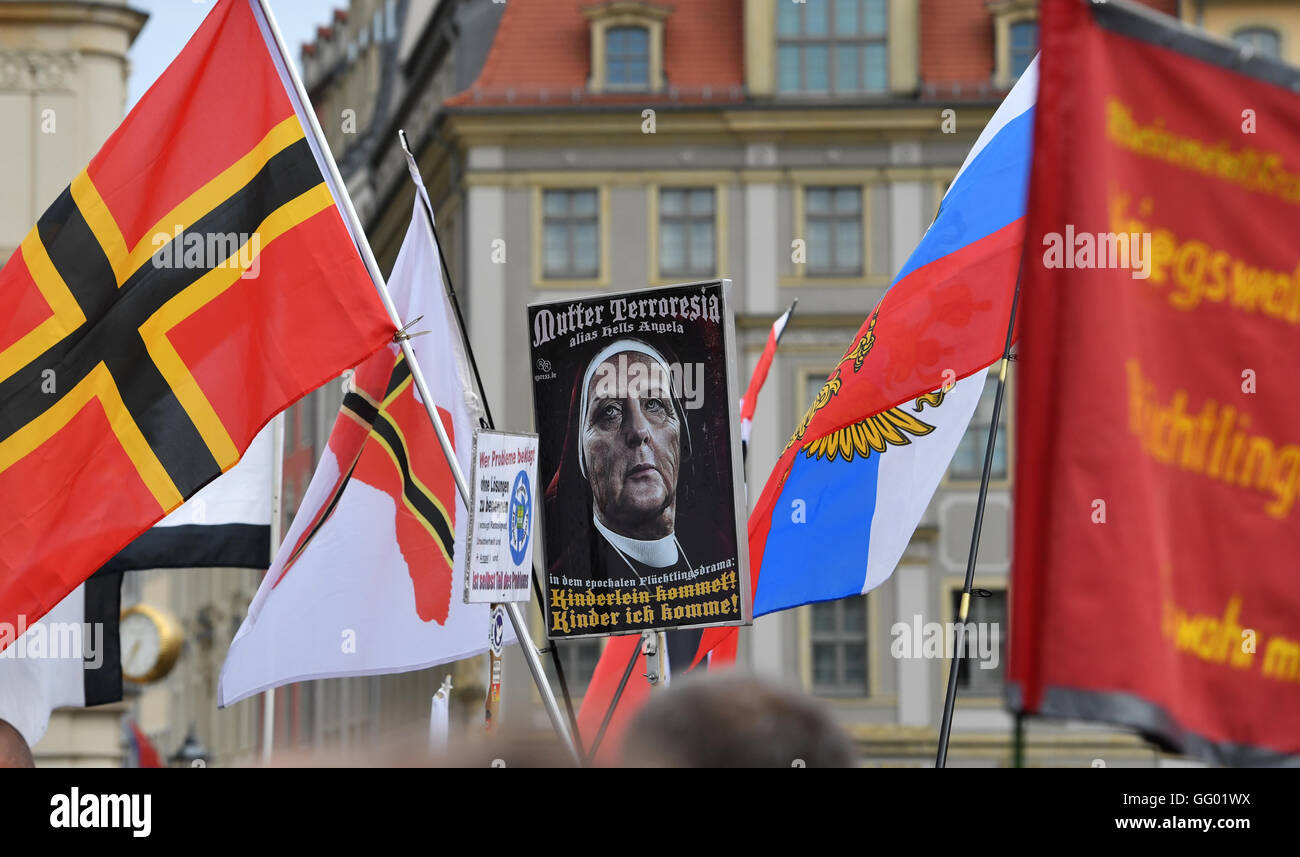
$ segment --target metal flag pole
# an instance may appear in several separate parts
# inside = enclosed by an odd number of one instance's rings
[[[965,634],[986,501],[1007,374],[1012,357],[1011,352],[1023,270],[1023,255],[1020,268],[1018,272],[999,375],[994,407],[990,425],[965,578],[956,629],[956,645],[950,668],[938,744],[936,768],[944,768],[946,764],[959,672],[965,646]]]
[[[398,129],[399,143],[407,160],[409,172],[413,181],[432,236],[433,249],[441,265],[444,281],[444,289],[453,308],[459,333],[473,374],[484,413],[486,428],[494,429],[495,425],[490,409],[486,392],[461,310],[449,268],[441,251],[441,240],[437,231],[435,215],[416,160],[409,146],[405,131]],[[574,710],[557,644],[552,641],[545,650],[550,656],[577,748],[579,756],[583,756],[582,743]],[[540,585],[541,571],[534,565],[532,576],[533,587],[540,608],[544,609],[545,599]]]
[[[632,656],[627,666],[590,748],[588,761],[594,763],[600,745],[610,722],[633,671],[636,663],[641,654],[648,635],[652,635],[656,632],[646,631],[641,633],[641,641],[633,650]]]
[[[467,483],[411,345],[365,233],[299,74],[291,61],[281,32],[267,0],[252,0],[262,12],[299,103],[299,115],[307,120],[308,128],[320,149],[320,157],[333,185],[334,195],[348,223],[355,243],[383,303],[399,332],[396,338],[410,368],[413,381],[437,434],[440,446],[454,478],[461,499],[468,507],[471,501]],[[508,612],[521,648],[555,730],[577,763],[581,763],[571,733],[548,683],[536,650],[531,644],[526,622],[517,604],[508,604]]]
[[[1023,712],[1017,711],[1014,716],[1013,735],[1013,768],[1024,768],[1024,722],[1025,716]]]
[[[282,529],[281,520],[283,489],[283,466],[284,412],[275,416],[272,425],[272,457],[270,527],[270,552],[269,563],[273,564],[282,539]],[[275,714],[275,688],[263,692],[263,713],[261,759],[263,766],[270,766],[273,751]]]
[[[441,251],[441,239],[438,234],[434,212],[415,158],[410,148],[404,129],[398,129],[399,143],[408,163],[408,170],[417,189],[417,196],[423,204],[421,207],[425,212],[434,243],[434,251],[440,263],[444,280],[444,289],[451,304],[466,353],[478,390],[488,428],[494,428],[494,422],[471,342],[469,336],[449,268]]]

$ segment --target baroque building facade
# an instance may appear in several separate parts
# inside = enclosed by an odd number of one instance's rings
[[[744,379],[761,352],[772,319],[797,297],[800,301],[755,416],[748,475],[754,497],[808,403],[920,238],[977,134],[1037,51],[1037,0],[604,0],[498,3],[491,0],[354,0],[324,23],[301,57],[307,86],[383,269],[391,268],[409,221],[414,197],[396,135],[405,129],[434,201],[440,237],[499,428],[533,429],[524,308],[528,303],[712,277],[733,279]],[[741,639],[740,664],[824,699],[872,765],[931,765],[949,667],[944,659],[894,657],[890,645],[915,623],[952,621],[962,582],[995,387],[991,380],[970,429],[894,576],[866,596],[762,617]],[[458,716],[468,726],[480,721],[486,663],[482,657],[450,668],[398,676],[316,682],[277,691],[277,745],[288,747],[363,745],[383,727],[422,721],[441,675],[453,673]],[[1015,398],[1014,371],[1002,417],[975,583],[993,596],[976,600],[972,619],[1006,630]],[[949,764],[1010,765],[1015,725],[1003,702],[1004,633],[994,668],[963,670]],[[1129,734],[1095,724],[1030,721],[1022,731],[1025,764],[1177,765]],[[1288,57],[1300,38],[1300,24],[1284,3],[1151,0],[1146,4],[1242,44]],[[286,519],[304,490],[337,408],[338,390],[327,387],[287,416]],[[519,653],[506,657],[503,720],[508,727],[544,733],[550,728]],[[601,648],[598,640],[559,644],[577,706]],[[536,641],[546,645],[536,605],[530,614]],[[244,717],[255,724],[261,703],[249,701]],[[212,705],[198,687],[195,712]]]
[[[443,104],[428,133],[411,135],[437,211],[445,253],[460,291],[492,411],[507,430],[533,429],[525,309],[529,303],[717,277],[732,278],[745,379],[761,352],[771,323],[796,297],[800,300],[755,415],[748,466],[749,496],[754,499],[798,419],[922,235],[974,139],[1037,51],[1037,3],[1018,0],[702,0],[687,4],[639,0],[555,0],[505,6],[480,75]],[[894,576],[866,596],[763,616],[741,637],[740,664],[823,698],[872,764],[931,765],[949,667],[944,658],[896,657],[893,644],[918,623],[952,622],[962,584],[995,385],[990,382],[972,425]],[[950,758],[953,765],[1011,764],[1015,723],[1003,700],[1015,393],[1013,380],[1001,423],[975,583],[992,597],[977,599],[972,618],[1002,632],[983,668],[963,669]],[[1161,758],[1134,736],[1093,724],[1032,722],[1022,731],[1026,764],[1154,764]],[[507,659],[506,720],[541,730],[546,724],[519,656]],[[405,188],[366,223],[377,248],[391,257],[411,207]],[[599,640],[559,643],[571,689],[580,697],[601,649]],[[544,630],[534,609],[534,635],[543,644]],[[1177,2],[1148,3],[1175,15]]]
[[[744,378],[753,367],[773,319],[797,297],[800,302],[756,413],[748,473],[753,498],[807,404],[923,233],[971,143],[1037,49],[1037,0],[396,0],[351,0],[322,23],[300,58],[306,84],[383,268],[392,266],[414,202],[395,131],[406,129],[434,199],[444,252],[463,304],[493,413],[503,429],[532,429],[524,307],[531,302],[710,277],[733,279]],[[963,576],[993,389],[993,384],[893,578],[864,597],[765,616],[742,635],[740,664],[824,698],[871,764],[931,764],[948,668],[944,660],[893,656],[896,625],[951,620]],[[5,175],[0,188],[0,247],[11,254],[46,205],[86,163],[123,116],[129,47],[146,19],[122,2],[0,1],[0,100],[10,124],[0,139]],[[192,730],[215,765],[253,762],[258,755],[265,702],[257,698],[217,712],[214,692],[224,654],[259,581],[257,571],[129,574],[123,600],[167,606],[186,632],[181,659],[168,677],[102,709],[57,712],[36,753],[41,764],[123,764],[123,717],[132,716],[168,755]],[[404,675],[304,683],[276,691],[276,745],[278,750],[365,747],[389,730],[427,723],[430,697],[445,673],[453,674],[456,718],[480,723],[486,665],[482,659]],[[1251,49],[1300,63],[1300,13],[1286,0],[1151,0],[1146,4]],[[1014,371],[1000,433],[975,585],[994,594],[978,601],[974,620],[1005,626],[1015,402]],[[1003,707],[1000,665],[962,676],[950,765],[1008,765],[1014,723]],[[1026,764],[1174,764],[1129,735],[1086,723],[1029,723],[1025,731]],[[286,415],[284,519],[292,518],[337,411],[340,387],[332,383]],[[549,728],[521,657],[506,657],[505,723],[542,732]],[[572,641],[559,648],[577,702],[599,654],[600,642]]]

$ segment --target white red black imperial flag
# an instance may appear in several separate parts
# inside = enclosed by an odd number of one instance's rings
[[[237,462],[258,431],[280,410],[376,351],[394,332],[303,128],[303,109],[286,89],[283,64],[258,7],[249,0],[219,0],[196,34],[90,163],[49,207],[0,274],[0,470],[0,622],[35,621],[131,541]]]
[[[293,522],[230,647],[218,686],[218,704],[225,707],[262,691],[296,681],[409,671],[472,657],[488,649],[489,606],[466,603],[461,596],[468,515],[405,355],[390,345],[356,368],[328,441]],[[412,221],[387,284],[401,318],[422,319],[411,345],[420,364],[427,369],[427,387],[463,472],[470,472],[473,428],[483,412],[468,373],[468,360],[444,290],[434,236],[417,199]]]
[[[36,744],[46,732],[52,711],[59,708],[82,708],[118,702],[124,697],[119,627],[123,573],[100,573],[73,591],[39,621],[14,627],[0,626],[0,719],[14,726],[30,745]]]
[[[236,466],[208,485],[163,520],[142,534],[115,555],[97,572],[96,576],[148,569],[206,569],[211,568],[266,569],[270,562],[272,505],[271,500],[273,459],[282,452],[273,448],[273,431],[269,425],[259,433]]]

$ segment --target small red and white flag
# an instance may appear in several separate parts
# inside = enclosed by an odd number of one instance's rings
[[[774,321],[766,346],[756,366],[747,390],[742,399],[740,405],[742,443],[748,444],[750,436],[753,418],[759,394],[765,382],[786,326],[798,303],[797,298],[787,311]]]
[[[161,768],[165,767],[162,761],[161,755],[153,743],[135,720],[130,720],[129,725],[131,741],[136,758],[136,764],[138,768]]]

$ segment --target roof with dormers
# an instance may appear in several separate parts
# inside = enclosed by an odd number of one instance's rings
[[[466,90],[446,101],[448,106],[554,105],[680,102],[687,103],[736,102],[744,100],[743,0],[678,0],[671,2],[644,0],[634,5],[669,11],[664,23],[664,69],[666,89],[660,93],[589,93],[591,23],[583,13],[603,4],[586,0],[519,0],[507,4],[486,63],[477,80]]]

